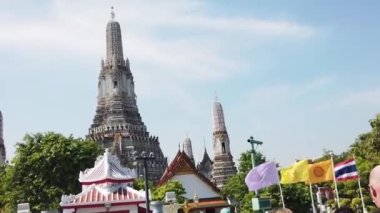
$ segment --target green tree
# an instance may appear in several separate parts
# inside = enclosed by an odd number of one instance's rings
[[[32,212],[39,212],[43,210],[59,208],[59,204],[62,194],[75,194],[81,192],[81,187],[78,178],[79,171],[82,171],[93,166],[96,158],[101,153],[101,149],[96,143],[86,140],[73,138],[72,136],[66,137],[61,134],[52,132],[44,133],[26,134],[21,143],[17,143],[15,156],[11,165],[6,168],[5,173],[1,182],[1,195],[2,200],[5,204],[5,212],[14,212],[16,207],[17,203],[27,202],[30,203]]]
[[[227,198],[228,197],[236,199],[240,204],[240,212],[253,212],[252,207],[251,199],[255,196],[255,192],[249,192],[244,180],[248,172],[252,169],[251,153],[252,152],[248,151],[241,154],[239,161],[239,172],[235,175],[230,178],[224,186],[221,191],[223,196]],[[310,198],[309,187],[302,183],[294,184],[282,185],[284,200],[287,207],[292,209],[295,212],[308,212],[310,208]],[[260,190],[260,197],[270,198],[271,200],[272,207],[282,207],[282,203],[278,186],[271,186],[264,189]],[[258,152],[255,156],[255,161],[258,165],[265,162],[265,157],[262,153]]]
[[[226,198],[235,199],[238,203],[237,209],[238,207],[241,212],[252,212],[251,198],[254,196],[254,192],[249,192],[247,187],[245,183],[245,178],[247,174],[252,168],[252,164],[251,153],[250,151],[245,151],[247,152],[242,153],[239,159],[238,173],[230,178],[224,185],[220,193]],[[265,157],[258,151],[255,156],[255,161],[257,165],[261,164],[261,163],[265,162]]]
[[[6,173],[6,169],[7,165],[5,164],[0,163],[0,212],[3,212],[5,205],[4,198],[5,190],[3,188],[1,183],[4,182]]]
[[[304,183],[298,183],[294,184],[290,184],[282,185],[285,206],[290,209],[294,212],[309,212],[309,211],[311,207],[311,200],[309,186]],[[273,193],[277,200],[281,201],[281,199],[279,193],[277,192],[278,193]]]
[[[185,201],[185,197],[184,196],[186,193],[185,189],[179,181],[169,181],[164,184],[160,186],[156,187],[153,187],[152,194],[152,200],[163,201],[165,200],[166,192],[171,192],[169,191],[175,192],[177,201],[178,203],[182,203]]]
[[[364,186],[368,186],[368,177],[370,172],[373,167],[380,164],[380,113],[374,118],[369,121],[371,127],[371,131],[366,133],[360,134],[347,152],[342,154],[346,154],[345,158],[355,156],[358,171],[361,178],[360,180],[362,188],[364,199],[365,205],[370,208],[374,207],[369,195],[368,187],[362,187]],[[339,191],[341,191],[339,195],[343,194],[344,197],[352,200],[350,205],[356,205],[361,206],[361,202],[357,202],[360,197],[357,181],[349,181],[338,185]]]
[[[371,127],[371,131],[359,135],[349,149],[337,155],[332,155],[335,163],[341,162],[349,158],[355,157],[357,169],[361,178],[360,177],[360,181],[362,188],[363,195],[363,199],[366,206],[369,210],[375,207],[374,206],[369,195],[368,187],[363,187],[368,185],[368,179],[369,173],[373,167],[380,163],[380,115],[377,115],[375,118],[369,121]],[[359,186],[357,180],[356,180],[342,182],[337,184],[340,200],[340,205],[348,205],[354,208],[361,208],[362,206],[360,195]],[[332,183],[326,183],[322,185],[333,187],[334,187]],[[335,206],[338,204],[331,200],[330,199],[329,203]],[[328,153],[330,153],[329,151],[325,151],[325,158],[329,157]]]
[[[330,158],[332,154],[335,163],[341,162],[355,155],[357,168],[361,178],[360,181],[362,188],[364,201],[368,210],[375,208],[371,200],[367,187],[362,187],[368,185],[368,177],[370,172],[373,167],[380,164],[380,114],[370,121],[371,131],[360,135],[350,147],[349,149],[339,154],[334,154],[328,150],[323,150],[323,156],[320,160],[325,160]],[[250,152],[241,153],[239,171],[235,176],[231,177],[222,190],[223,197],[232,197],[241,202],[241,212],[252,212],[250,205],[250,198],[255,195],[248,190],[244,183],[244,179],[247,173],[252,167],[251,165]],[[286,206],[296,212],[308,212],[310,207],[311,200],[308,186],[302,183],[292,184],[282,185],[283,193]],[[361,207],[360,195],[357,180],[341,182],[337,184],[341,205],[347,205],[353,207]],[[273,207],[282,205],[279,192],[277,186],[272,186],[259,191],[261,196],[271,197]],[[332,182],[326,182],[314,185],[314,186],[335,188]],[[257,164],[261,163],[265,160],[264,156],[260,156],[256,155],[256,160]],[[337,206],[333,199],[325,202],[331,206]]]
[[[143,179],[136,179],[138,178],[134,179],[133,184],[133,188],[137,190],[145,190],[145,180]],[[148,181],[148,185],[149,189],[153,190],[153,188],[154,186],[152,181]]]

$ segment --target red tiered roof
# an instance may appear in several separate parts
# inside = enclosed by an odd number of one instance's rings
[[[121,187],[117,188],[113,191],[107,191],[97,185],[93,184],[81,193],[75,196],[67,197],[69,202],[62,207],[66,208],[70,208],[78,206],[87,205],[92,205],[101,204],[105,202],[109,202],[113,204],[118,203],[124,203],[122,204],[131,203],[145,203],[145,197],[143,193],[133,189],[129,187]]]

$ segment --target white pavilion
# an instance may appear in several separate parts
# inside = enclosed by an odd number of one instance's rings
[[[145,212],[145,195],[143,191],[138,191],[132,188],[133,181],[136,174],[133,169],[122,167],[118,158],[110,153],[108,149],[106,149],[103,155],[98,157],[93,168],[80,172],[79,177],[79,181],[82,186],[82,192],[76,195],[63,195],[60,204],[64,213],[104,213],[108,212],[117,213],[136,213]]]

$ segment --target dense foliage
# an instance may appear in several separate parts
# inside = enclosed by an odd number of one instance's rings
[[[16,144],[16,153],[11,165],[0,165],[0,212],[15,212],[17,203],[30,202],[33,212],[39,212],[43,210],[58,208],[61,195],[80,192],[80,185],[77,180],[79,171],[92,167],[96,158],[101,152],[100,148],[93,142],[66,136],[56,133],[51,132],[47,133],[27,134],[21,143]],[[358,170],[361,177],[360,181],[362,188],[365,204],[368,210],[374,208],[367,189],[369,172],[376,165],[380,164],[380,114],[370,121],[372,131],[359,135],[358,137],[348,150],[339,154],[333,154],[333,158],[336,163],[355,156]],[[248,150],[240,155],[238,173],[230,178],[223,188],[222,193],[224,197],[237,201],[236,206],[240,212],[252,212],[251,201],[252,197],[257,195],[253,192],[249,192],[244,182],[245,176],[252,167],[251,154]],[[302,183],[282,185],[285,205],[295,212],[309,212],[311,200],[309,186]],[[358,181],[347,181],[338,184],[340,204],[360,209],[362,204],[360,199]],[[172,181],[157,188],[150,185],[153,200],[163,200],[167,191],[175,191],[179,203],[184,202],[185,190],[179,182]],[[270,198],[274,207],[282,206],[278,186],[272,186],[259,191],[260,196]],[[333,182],[314,184],[312,188],[316,203],[315,193],[318,187],[325,187],[334,188]],[[265,162],[265,156],[258,152],[255,156],[256,165]],[[329,206],[336,207],[337,203],[333,200],[323,200]],[[143,182],[139,181],[134,183],[137,189],[143,188]],[[331,152],[325,150],[323,159],[330,158]]]
[[[165,201],[166,192],[175,192],[177,201],[177,203],[182,203],[185,201],[185,197],[184,196],[186,193],[185,189],[179,181],[168,181],[168,182],[160,186],[154,187],[152,189],[152,200],[163,201]]]
[[[151,200],[158,201],[165,201],[166,192],[175,192],[177,201],[177,203],[182,203],[187,199],[183,196],[187,193],[186,192],[182,184],[178,181],[168,181],[168,182],[164,184],[159,186],[155,185],[151,182],[148,183],[149,189],[151,192]],[[142,179],[135,179],[133,183],[133,188],[137,190],[145,190],[145,181]]]
[[[368,189],[368,179],[371,169],[375,166],[380,164],[380,115],[378,115],[374,118],[369,121],[372,131],[359,135],[348,151],[341,155],[349,157],[355,156],[358,170],[361,178],[360,181],[363,193],[364,200],[366,206],[370,209],[375,208],[371,200]],[[349,204],[352,208],[361,207],[361,202],[357,202],[360,197],[357,181],[351,181],[338,184],[338,188],[344,190],[339,190],[339,196],[350,200]]]
[[[244,181],[246,175],[252,168],[252,164],[251,153],[252,152],[248,151],[241,154],[239,161],[238,173],[230,178],[227,182],[223,187],[221,191],[222,195],[226,198],[237,201],[236,208],[242,212],[250,212],[251,206],[251,200],[254,195],[254,192],[249,192],[247,187]],[[260,164],[265,162],[265,157],[259,152],[254,156],[256,164]]]
[[[359,135],[358,137],[348,150],[339,154],[334,154],[330,151],[324,151],[323,156],[320,160],[328,159],[332,155],[335,163],[341,162],[349,158],[355,157],[358,171],[361,177],[360,181],[366,208],[370,211],[374,208],[367,188],[368,184],[368,178],[370,170],[376,165],[380,165],[380,114],[373,119],[369,121],[372,128],[370,132]],[[252,212],[251,202],[251,198],[255,196],[253,192],[249,192],[244,180],[247,173],[252,167],[250,151],[241,154],[239,161],[239,171],[236,175],[232,176],[222,189],[222,196],[237,199],[241,212]],[[311,199],[309,186],[303,183],[282,185],[285,205],[295,212],[309,212],[311,207]],[[354,180],[339,183],[337,184],[341,206],[349,206],[355,209],[361,209],[362,207],[359,190],[358,181]],[[272,186],[259,191],[261,197],[268,197],[271,199],[272,207],[278,207],[282,205],[278,186]],[[334,189],[333,181],[324,183],[314,184],[312,188],[315,203],[317,203],[316,194],[319,187],[326,187]],[[333,208],[337,207],[337,202],[333,199],[329,200],[323,199],[325,204]],[[264,162],[265,158],[261,153],[257,153],[256,158],[257,165]]]
[[[145,190],[145,180],[143,179],[134,179],[133,184],[133,189],[140,190]],[[149,181],[148,182],[148,187],[151,191],[153,188],[153,182]]]
[[[61,134],[51,132],[46,133],[26,134],[21,143],[16,144],[16,152],[11,164],[4,169],[0,167],[0,175],[1,179],[0,186],[0,207],[5,212],[15,212],[17,203],[29,202],[33,212],[39,212],[42,210],[55,209],[59,208],[59,204],[62,194],[77,194],[82,190],[78,178],[79,172],[93,166],[97,156],[101,154],[101,149],[95,142],[73,138],[72,136],[66,137]]]

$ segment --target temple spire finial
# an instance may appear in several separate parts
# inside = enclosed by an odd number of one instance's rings
[[[205,138],[206,137],[203,137],[204,147],[205,151],[206,151]]]
[[[215,98],[214,99],[215,102],[219,102],[218,101],[217,91],[215,89],[214,94]]]
[[[111,20],[114,20],[115,18],[114,8],[115,7],[111,6]]]
[[[120,24],[115,20],[115,14],[113,8],[115,7],[111,7],[111,20],[107,22],[106,33],[106,45],[107,55],[106,59],[107,63],[112,63],[115,58],[116,58],[116,62],[118,65],[122,65],[124,60],[123,53],[122,40]]]

